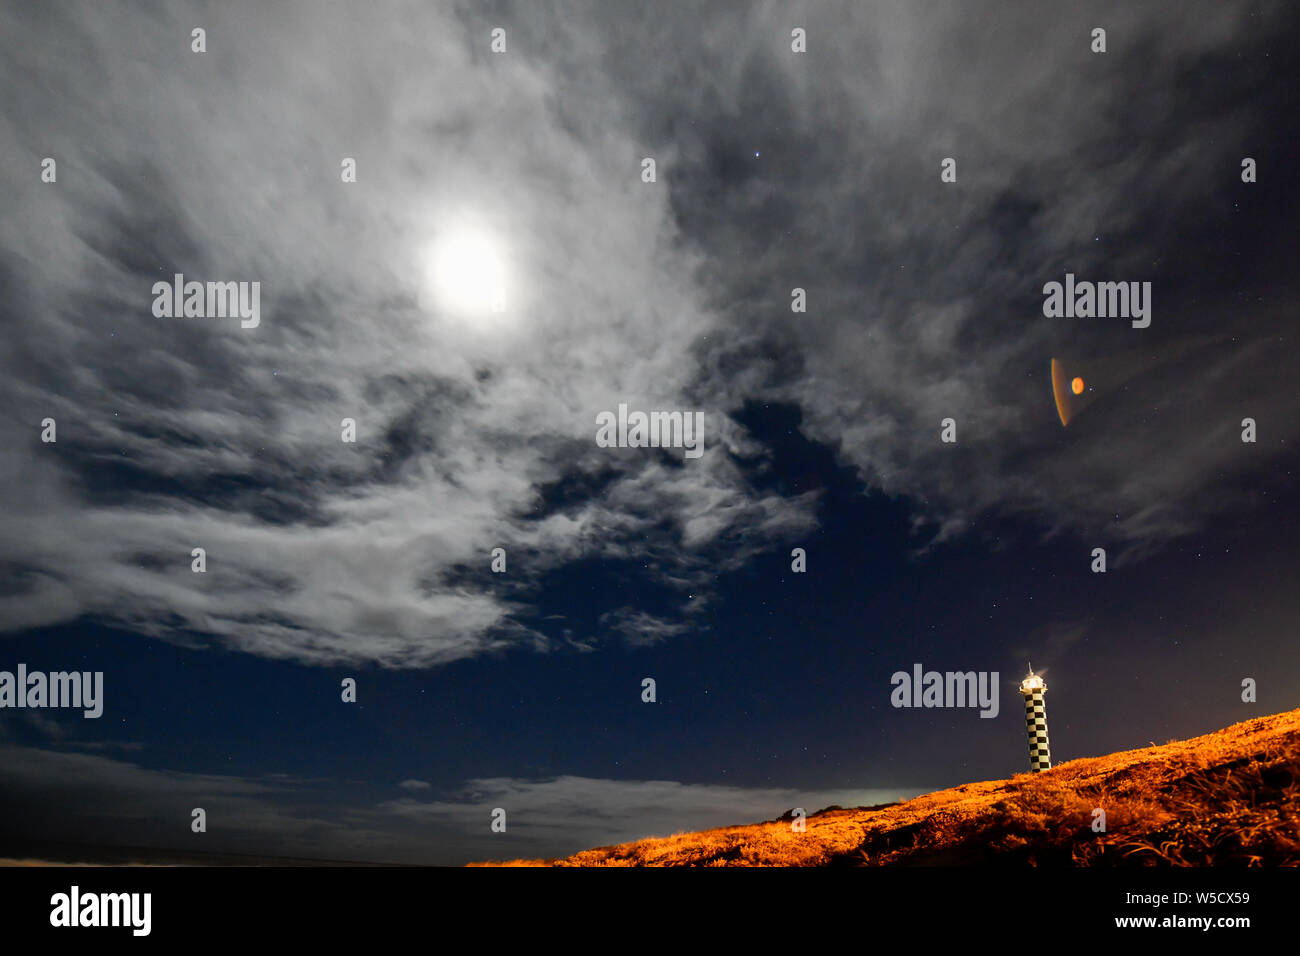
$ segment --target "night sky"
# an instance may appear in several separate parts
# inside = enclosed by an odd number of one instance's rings
[[[628,839],[774,818],[791,807],[875,804],[1029,770],[1019,682],[1031,664],[1044,678],[1055,762],[1184,738],[1300,705],[1300,402],[1297,367],[1300,9],[1283,3],[853,3],[652,4],[180,4],[54,3],[0,8],[0,408],[0,670],[103,671],[105,711],[0,709],[0,844],[120,846],[421,864],[556,855]],[[261,324],[245,329],[237,316],[155,316],[151,286],[178,273],[197,281],[260,281]],[[704,412],[704,450],[600,447],[596,416],[619,408]],[[1045,317],[1043,284],[1077,279],[1152,283],[1150,327],[1119,317]],[[892,673],[925,670],[998,672],[999,710],[891,707]],[[1051,359],[1089,369],[1090,404],[1063,428],[1052,393]],[[506,308],[487,311],[448,297],[488,257]],[[207,833],[191,832],[192,808],[207,810]],[[191,571],[192,548],[206,548],[207,572]]]

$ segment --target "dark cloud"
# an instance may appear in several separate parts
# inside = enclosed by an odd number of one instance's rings
[[[699,828],[773,819],[794,805],[813,811],[829,805],[872,805],[915,796],[911,790],[824,790],[808,792],[781,788],[749,788],[667,781],[607,780],[569,776],[539,780],[505,778],[475,779],[434,799],[375,799],[353,793],[346,783],[271,773],[258,778],[153,770],[105,756],[0,745],[0,821],[0,852],[37,837],[102,854],[105,846],[150,848],[154,854],[196,852],[379,862],[454,865],[477,860],[566,855],[587,847]],[[507,832],[500,834],[489,829],[494,808],[506,809]],[[207,832],[191,832],[192,810],[205,809]],[[407,779],[399,785],[413,795],[430,791],[428,782]]]

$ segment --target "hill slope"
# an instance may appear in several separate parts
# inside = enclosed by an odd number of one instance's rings
[[[477,865],[643,866],[980,865],[998,863],[1045,865],[1300,865],[1300,709],[1242,723],[1190,740],[1063,763],[1046,772],[960,786],[879,808],[829,809],[807,817],[805,833],[793,832],[788,820],[722,828],[587,850],[566,858]],[[1105,810],[1105,833],[1093,832],[1094,807]]]

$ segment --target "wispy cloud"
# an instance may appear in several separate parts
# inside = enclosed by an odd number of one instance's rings
[[[645,189],[636,175],[640,147],[626,123],[572,125],[555,100],[560,82],[552,66],[523,55],[489,61],[473,50],[467,26],[434,7],[407,8],[408,17],[281,15],[255,24],[206,10],[209,54],[188,52],[188,15],[147,18],[123,5],[8,22],[9,43],[35,52],[59,36],[79,55],[8,63],[6,187],[19,198],[0,235],[0,256],[17,346],[3,389],[17,411],[5,424],[4,440],[31,452],[8,461],[5,553],[23,584],[0,597],[4,626],[23,629],[90,615],[175,641],[206,634],[245,652],[318,664],[366,660],[392,667],[433,665],[510,645],[549,643],[528,619],[530,589],[549,570],[582,556],[651,557],[685,605],[702,584],[669,556],[685,549],[695,565],[723,557],[723,546],[807,521],[807,503],[756,495],[720,447],[685,469],[667,469],[649,454],[610,454],[594,446],[595,413],[623,401],[646,407],[693,407],[694,345],[720,326],[692,280],[696,260],[680,245],[665,189]],[[451,221],[470,214],[489,224],[509,247],[517,288],[513,323],[489,334],[420,307],[421,249]],[[262,321],[255,331],[210,319],[155,319],[150,310],[152,282],[174,274],[262,281]],[[542,516],[542,489],[609,472],[604,492]],[[47,151],[61,162],[57,185],[28,175]],[[29,426],[48,416],[58,421],[59,443],[40,445]],[[511,556],[508,576],[489,575],[489,552],[499,545]],[[358,159],[356,186],[339,182],[341,157]],[[191,573],[190,550],[207,550],[207,574]],[[357,444],[340,442],[342,418],[357,420]],[[175,80],[161,87],[151,78],[157,68]]]
[[[0,228],[0,308],[9,332],[0,385],[4,488],[0,622],[12,631],[92,616],[150,635],[305,662],[426,667],[510,646],[593,645],[601,636],[556,632],[532,617],[540,580],[579,559],[636,560],[677,610],[606,608],[615,629],[666,639],[684,632],[718,576],[813,526],[816,499],[759,491],[750,472],[767,450],[732,417],[749,398],[798,404],[806,435],[831,447],[867,486],[914,500],[921,546],[963,535],[989,510],[1025,516],[1048,533],[1082,530],[1130,547],[1156,547],[1233,500],[1216,482],[1242,462],[1235,407],[1267,424],[1264,455],[1300,434],[1300,412],[1268,338],[1289,321],[1282,287],[1246,304],[1198,288],[1194,266],[1153,262],[1162,241],[1187,225],[1167,218],[1226,185],[1261,117],[1245,112],[1201,112],[1195,133],[1182,129],[1179,110],[1129,109],[1138,89],[1175,89],[1188,62],[1255,43],[1281,8],[1265,4],[1256,20],[1221,4],[1197,5],[1174,32],[1153,9],[1110,10],[1111,59],[1088,59],[1086,9],[1051,15],[1023,6],[989,29],[969,5],[830,5],[806,12],[810,54],[789,54],[790,13],[774,5],[667,18],[592,5],[582,17],[534,4],[509,10],[510,54],[492,57],[483,20],[434,5],[395,5],[387,13],[291,4],[253,16],[182,4],[146,14],[128,3],[2,11],[0,181],[9,207]],[[1070,327],[1041,318],[1039,287],[1067,270],[1157,278],[1152,346],[1198,331],[1241,340],[1137,380],[1107,426],[1060,435],[1050,410],[1045,371],[1051,354],[1132,346],[1131,330]],[[512,272],[512,322],[479,329],[422,306],[423,248],[465,216],[500,235]],[[683,464],[646,449],[597,449],[594,416],[618,405],[704,411],[706,455]],[[153,317],[150,287],[174,275],[262,282],[262,325],[245,331],[234,321]],[[938,160],[958,157],[959,185],[940,185]],[[189,52],[189,28],[205,22],[210,52]],[[1152,114],[1169,117],[1138,141],[1129,127]],[[639,181],[644,155],[659,159],[660,183]],[[508,574],[488,572],[491,548],[508,550]],[[958,420],[957,445],[937,441],[942,418]],[[38,422],[57,419],[58,444],[40,444]],[[809,312],[789,312],[791,287],[808,290]],[[39,181],[42,157],[58,159],[58,183]],[[190,572],[192,548],[207,549],[207,574]],[[342,418],[357,420],[358,443],[340,442]],[[357,159],[358,182],[340,182],[342,158]],[[980,57],[948,55],[977,34]]]

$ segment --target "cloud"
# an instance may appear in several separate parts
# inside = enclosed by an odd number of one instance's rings
[[[274,798],[287,790],[283,782],[216,775],[153,770],[108,757],[5,745],[3,779],[4,834],[8,840],[51,840],[63,843],[160,845],[183,846],[181,834],[190,834],[191,809],[202,806],[207,812],[215,838],[208,847],[196,833],[189,849],[244,848],[243,852],[257,852],[258,837],[278,832],[281,842],[307,838],[317,826],[310,818],[277,810]],[[21,829],[11,825],[21,819]]]
[[[1192,4],[1172,30],[1165,10],[1080,4],[1062,12],[1009,6],[995,20],[968,4],[817,4],[795,13],[774,6],[676,18],[665,33],[621,22],[608,57],[638,79],[630,94],[678,158],[674,208],[690,239],[709,252],[708,273],[731,320],[727,336],[710,338],[704,365],[729,372],[707,382],[720,395],[745,394],[799,406],[806,435],[835,449],[867,485],[918,502],[922,540],[936,545],[966,533],[990,512],[1024,518],[1050,535],[1070,530],[1138,552],[1158,547],[1246,499],[1232,481],[1259,462],[1237,439],[1238,408],[1258,410],[1278,431],[1266,454],[1277,455],[1300,433],[1300,411],[1270,350],[1286,338],[1287,308],[1298,290],[1279,253],[1242,241],[1261,268],[1238,268],[1223,253],[1234,201],[1251,202],[1238,177],[1241,155],[1278,148],[1269,107],[1246,72],[1218,69],[1213,104],[1185,81],[1199,69],[1264,55],[1285,9]],[[1049,321],[1042,316],[1042,285],[1068,271],[1101,279],[1154,281],[1153,327],[1139,332],[1116,320]],[[1055,420],[1048,377],[1050,357],[1105,357],[1138,348],[1149,352],[1148,369],[1064,434]],[[787,32],[795,21],[808,28],[809,54],[791,55]],[[1090,29],[1105,21],[1110,52],[1090,53]],[[951,416],[959,425],[956,445],[939,442],[940,422]],[[1209,345],[1158,368],[1157,363],[1200,337]],[[958,160],[958,183],[940,182],[940,159]],[[789,311],[793,287],[807,291],[808,313]]]
[[[468,780],[455,799],[430,801],[403,799],[382,804],[377,810],[399,816],[415,824],[468,832],[486,830],[492,808],[505,808],[508,840],[491,838],[479,844],[485,860],[528,856],[556,856],[591,847],[686,831],[770,820],[797,806],[811,813],[830,805],[867,806],[911,798],[920,791],[857,789],[805,791],[777,787],[750,788],[660,780],[616,780],[565,776],[547,780],[488,778]]]
[[[1051,665],[1062,662],[1076,643],[1088,637],[1091,622],[1084,620],[1065,620],[1048,623],[1033,630],[1024,643],[1012,648],[1011,652],[1014,657],[1027,660],[1027,667],[1036,659],[1039,663],[1035,670],[1044,676],[1048,673]]]
[[[602,615],[600,621],[602,628],[620,634],[630,646],[649,646],[679,635],[688,630],[687,625],[660,618],[635,608],[625,607]]]
[[[18,842],[37,851],[50,842],[87,848],[134,845],[162,850],[381,862],[459,864],[476,860],[560,855],[640,837],[771,819],[798,805],[812,812],[829,805],[874,805],[916,795],[912,791],[860,790],[801,791],[781,788],[750,788],[661,781],[622,781],[566,776],[548,780],[477,778],[435,799],[366,800],[362,797],[338,798],[339,782],[276,774],[254,777],[152,770],[124,761],[96,755],[66,753],[0,744],[0,822],[0,856]],[[205,808],[209,831],[196,835],[189,830],[193,807]],[[492,810],[498,806],[507,810],[507,833],[491,832]],[[431,788],[424,781],[406,780],[400,786],[415,793]]]
[[[1227,227],[1200,200],[1228,187],[1243,143],[1265,136],[1264,111],[1214,109],[1181,85],[1197,63],[1254,47],[1281,23],[1283,7],[1265,4],[1257,18],[1220,4],[1193,5],[1174,31],[1156,9],[1108,10],[1111,52],[1096,58],[1085,47],[1094,12],[1013,8],[994,25],[966,4],[828,5],[804,10],[810,53],[792,55],[785,8],[705,8],[670,18],[592,4],[575,17],[540,4],[503,8],[511,52],[493,57],[481,16],[403,3],[375,12],[302,3],[252,15],[182,4],[146,15],[128,3],[2,11],[0,182],[10,206],[0,228],[0,311],[10,334],[0,382],[3,487],[0,622],[15,631],[91,616],[151,636],[309,663],[427,667],[512,647],[591,646],[597,636],[553,631],[532,616],[545,577],[584,559],[633,561],[672,596],[673,611],[607,608],[619,621],[654,621],[655,640],[685,633],[719,576],[814,525],[816,499],[760,491],[748,463],[768,451],[734,419],[747,400],[797,404],[804,432],[854,468],[863,484],[915,502],[920,548],[967,535],[985,513],[1019,515],[1048,533],[1103,535],[1130,549],[1158,547],[1239,497],[1216,482],[1244,467],[1235,408],[1267,423],[1267,455],[1300,435],[1300,414],[1268,338],[1289,322],[1289,278],[1242,305],[1223,282],[1206,286],[1204,261],[1159,262],[1162,249],[1187,230]],[[426,308],[424,250],[464,219],[500,236],[511,274],[510,320],[482,328]],[[1231,341],[1137,379],[1123,397],[1062,435],[1051,412],[1046,363],[1055,354],[1102,355],[1141,342],[1159,353],[1196,332]],[[1156,282],[1151,330],[1044,320],[1039,289],[1066,272]],[[702,460],[594,446],[595,415],[618,406],[704,411],[708,428]],[[152,317],[152,283],[180,272],[191,278],[262,282],[262,322]],[[189,28],[207,23],[209,52],[189,52]],[[958,158],[958,184],[939,183],[938,160]],[[492,547],[511,555],[507,576],[487,572]],[[660,183],[640,182],[640,158],[658,158]],[[942,418],[958,420],[958,444],[937,441]],[[38,179],[43,156],[59,160],[58,183]],[[809,312],[789,312],[792,287],[807,289]],[[41,444],[37,424],[57,420],[58,443]],[[357,420],[357,444],[339,441],[342,418]],[[357,159],[357,183],[340,182],[342,158]],[[192,548],[207,549],[207,573],[190,571]]]
[[[2,388],[12,408],[2,439],[31,452],[7,461],[4,552],[20,585],[0,595],[0,619],[16,630],[92,616],[148,635],[195,644],[209,637],[248,653],[315,664],[367,661],[390,667],[426,667],[519,644],[544,648],[552,639],[529,623],[530,592],[547,572],[579,557],[652,555],[684,606],[704,575],[698,569],[731,540],[807,522],[807,503],[757,495],[720,448],[669,469],[652,454],[610,454],[594,446],[596,412],[615,407],[696,408],[694,344],[719,326],[692,279],[698,260],[680,245],[665,189],[647,189],[637,178],[639,145],[624,122],[599,123],[609,96],[595,86],[561,105],[554,68],[529,56],[487,58],[448,10],[403,5],[397,18],[302,6],[255,22],[205,10],[210,52],[189,52],[190,14],[177,8],[157,17],[112,4],[68,16],[56,7],[31,18],[7,12],[6,43],[29,52],[2,75],[15,107],[5,115],[5,185],[18,199],[0,232],[0,274],[17,347]],[[422,249],[466,216],[503,236],[511,258],[513,320],[492,332],[422,306]],[[152,282],[172,277],[262,282],[262,324],[254,331],[222,319],[156,319],[150,312]],[[548,515],[543,490],[610,473],[604,492]],[[510,579],[492,580],[488,552],[500,545],[511,555]],[[46,152],[61,162],[56,185],[29,176]],[[56,419],[58,444],[40,444],[29,424]],[[339,181],[341,157],[358,159],[358,183]],[[692,575],[671,567],[677,548],[691,551]],[[357,420],[357,444],[340,442],[342,418]],[[190,552],[205,548],[207,573],[192,573]],[[69,55],[41,55],[58,36]],[[728,410],[710,406],[705,415],[716,424]]]

